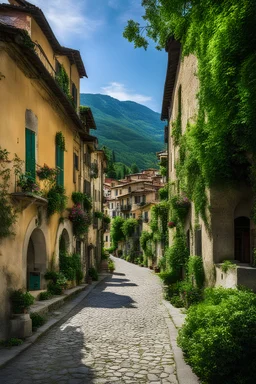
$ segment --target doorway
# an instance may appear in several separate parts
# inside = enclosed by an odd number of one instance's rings
[[[242,263],[250,263],[250,220],[248,217],[242,216],[237,218],[234,221],[234,226],[235,250],[235,260],[237,260],[241,262]]]

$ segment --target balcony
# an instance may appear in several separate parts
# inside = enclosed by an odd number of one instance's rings
[[[122,210],[120,211],[130,211],[131,209],[131,205],[121,205],[120,209]]]

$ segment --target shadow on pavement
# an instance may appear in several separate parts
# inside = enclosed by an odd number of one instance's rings
[[[86,346],[86,341],[83,333],[81,327],[70,324],[69,318],[66,323],[52,329],[46,335],[40,339],[32,346],[0,370],[0,384],[31,384],[38,383],[56,384],[61,382],[70,383],[81,383],[93,384],[95,376],[92,369],[85,364],[86,360],[90,359],[90,351]]]
[[[95,295],[93,301],[91,300],[85,304],[85,307],[100,308],[112,308],[114,309],[126,307],[127,308],[138,308],[133,304],[137,303],[129,296],[116,294],[117,293],[108,292],[104,292],[104,290],[101,290],[100,295]]]

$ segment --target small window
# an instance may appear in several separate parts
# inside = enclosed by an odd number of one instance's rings
[[[118,190],[115,190],[115,196],[119,195],[118,194]]]
[[[195,232],[195,255],[200,256],[202,256],[202,234],[201,229],[197,229]]]
[[[36,133],[31,130],[26,128],[25,132],[26,142],[25,140],[26,145],[25,150],[26,151],[25,158],[25,169],[28,174],[35,179],[36,175],[36,170],[35,151],[35,134]]]
[[[106,240],[104,241],[108,242],[108,236],[106,236]]]
[[[72,81],[72,99],[74,103],[75,107],[77,107],[77,89],[74,83]]]
[[[57,180],[57,185],[64,187],[64,149],[62,148],[56,143],[56,168],[58,169]]]

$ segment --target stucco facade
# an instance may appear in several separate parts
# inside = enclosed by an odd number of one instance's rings
[[[0,126],[1,148],[8,150],[10,162],[1,165],[11,167],[10,188],[9,186],[10,201],[16,213],[16,222],[13,228],[15,235],[0,239],[0,339],[7,337],[10,313],[9,294],[12,289],[35,289],[31,287],[32,274],[41,276],[36,289],[40,290],[47,288],[43,273],[49,268],[58,269],[60,238],[67,252],[80,252],[84,273],[88,265],[88,235],[83,239],[76,239],[73,235],[72,223],[69,219],[69,210],[73,205],[71,198],[72,192],[84,192],[91,196],[95,209],[102,210],[103,172],[103,153],[96,151],[97,139],[89,134],[92,123],[92,116],[81,121],[79,115],[79,82],[86,74],[79,52],[60,46],[42,15],[42,11],[35,7],[20,6],[19,2],[11,1],[11,5],[0,5],[0,80]],[[47,216],[47,200],[45,196],[48,186],[36,176],[35,181],[40,185],[41,195],[27,194],[22,191],[13,168],[13,159],[16,153],[22,162],[22,172],[25,173],[27,164],[30,159],[27,152],[27,130],[35,137],[34,155],[35,169],[46,164],[51,168],[58,167],[57,161],[56,134],[60,132],[65,141],[65,151],[63,149],[62,180],[67,198],[67,209],[63,212]],[[55,79],[57,62],[63,65],[68,77],[68,86],[72,101],[65,95]],[[90,158],[94,156],[99,166],[98,176],[92,182]],[[89,242],[100,251],[101,243],[96,235],[92,239],[89,231]],[[30,39],[17,27],[27,30]],[[97,190],[97,201],[93,197],[94,190]],[[31,42],[36,44],[31,47]]]

